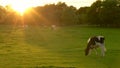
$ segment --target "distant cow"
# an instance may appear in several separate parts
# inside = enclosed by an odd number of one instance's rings
[[[88,40],[87,46],[85,50],[85,54],[86,56],[89,55],[90,51],[94,49],[96,51],[96,55],[97,53],[96,48],[100,47],[101,48],[101,52],[102,56],[105,56],[105,53],[106,49],[104,44],[104,40],[105,40],[104,36],[92,36],[94,37],[90,37]]]
[[[51,25],[51,29],[56,30],[56,25]]]

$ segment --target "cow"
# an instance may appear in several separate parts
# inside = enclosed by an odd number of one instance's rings
[[[104,43],[105,37],[103,36],[93,36],[89,38],[87,44],[87,46],[85,50],[85,56],[89,55],[91,50],[95,50],[96,54],[97,54],[96,48],[97,49],[99,46],[101,50],[101,56],[105,56],[105,53],[106,49]]]
[[[56,25],[51,25],[51,29],[54,30],[56,30],[57,29]]]

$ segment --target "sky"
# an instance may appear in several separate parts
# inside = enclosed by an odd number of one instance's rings
[[[0,0],[0,5],[5,6],[6,4],[22,4],[23,3],[23,5],[26,4],[31,7],[32,6],[42,6],[46,4],[51,4],[55,3],[55,4],[59,2],[65,2],[69,7],[71,5],[77,8],[84,7],[85,6],[89,6],[94,2],[97,0]],[[22,2],[22,3],[21,3],[21,2]]]

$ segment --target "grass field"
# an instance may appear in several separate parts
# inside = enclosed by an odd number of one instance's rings
[[[118,28],[100,28],[92,27],[94,28],[88,27],[81,27],[77,26],[69,27],[60,27],[56,29],[58,30],[53,30],[47,27],[30,26],[27,28],[8,26],[0,26],[0,68],[120,68],[120,29]],[[105,57],[97,56],[95,55],[94,50],[89,57],[84,55],[84,50],[86,46],[87,39],[91,36],[93,36],[94,35],[104,35],[105,37],[105,43],[107,50],[106,55]],[[98,51],[100,51],[99,48]]]

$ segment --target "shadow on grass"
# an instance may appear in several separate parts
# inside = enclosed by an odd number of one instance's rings
[[[75,67],[68,67],[56,66],[39,66],[41,67],[37,66],[39,67],[33,67],[36,68],[77,68]]]

